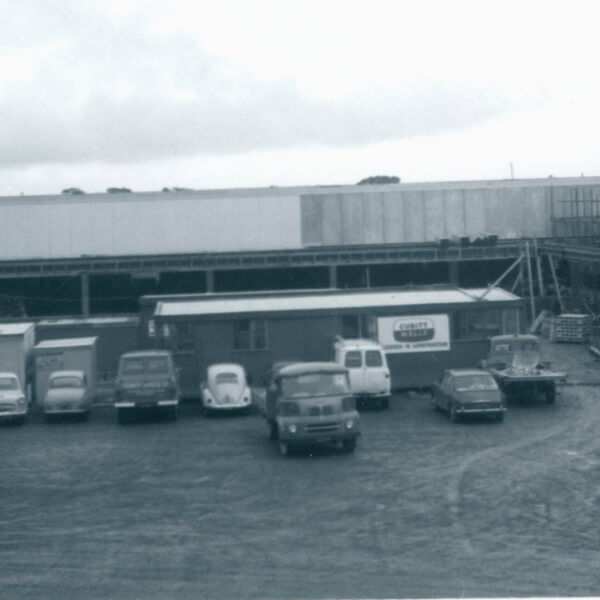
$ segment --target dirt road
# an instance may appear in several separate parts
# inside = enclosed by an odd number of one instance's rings
[[[555,404],[511,405],[504,424],[481,421],[450,424],[444,415],[433,412],[426,397],[415,394],[395,395],[389,411],[362,412],[363,435],[354,455],[327,448],[285,459],[268,439],[260,416],[203,419],[197,405],[186,405],[177,423],[156,421],[119,427],[111,409],[96,409],[89,424],[64,421],[48,425],[35,418],[24,427],[0,427],[0,598],[22,599],[212,599],[444,597],[599,594],[600,583],[600,388],[566,386]]]

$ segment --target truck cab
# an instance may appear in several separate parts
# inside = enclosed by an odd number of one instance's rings
[[[360,432],[360,419],[356,408],[355,399],[350,388],[348,370],[338,364],[326,362],[293,363],[278,370],[268,388],[265,415],[269,427],[270,437],[279,441],[281,454],[287,455],[295,448],[305,445],[324,443],[339,443],[346,452],[354,451]]]

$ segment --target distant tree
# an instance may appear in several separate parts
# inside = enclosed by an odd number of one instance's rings
[[[110,187],[105,191],[108,193],[131,193],[131,189],[123,187],[122,188],[118,187]]]
[[[86,193],[80,189],[81,188],[72,187],[70,188],[63,189],[61,193],[64,194],[81,195]]]
[[[368,177],[358,182],[357,185],[363,185],[386,184],[396,184],[401,182],[400,178],[396,176],[377,175]]]

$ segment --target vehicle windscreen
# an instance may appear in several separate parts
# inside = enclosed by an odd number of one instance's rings
[[[457,391],[493,390],[498,389],[494,379],[490,375],[484,374],[474,374],[472,375],[466,375],[455,378],[455,387]]]
[[[221,373],[218,373],[215,378],[215,382],[217,385],[222,384],[237,384],[239,380],[237,374],[232,372],[225,372]]]
[[[344,373],[309,373],[293,376],[282,377],[281,384],[282,396],[289,398],[296,398],[335,395],[346,394],[350,393],[347,375]]]
[[[122,372],[124,375],[147,374],[164,374],[168,373],[168,362],[166,357],[132,357],[130,358],[124,358],[122,365]]]
[[[0,391],[5,390],[18,390],[17,380],[12,377],[0,377]]]
[[[83,386],[82,378],[75,376],[59,376],[51,379],[50,384],[50,388],[78,388]]]

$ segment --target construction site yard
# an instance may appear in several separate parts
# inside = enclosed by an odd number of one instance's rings
[[[585,345],[544,343],[544,358],[570,375],[552,405],[533,398],[510,406],[504,423],[472,418],[452,425],[445,414],[432,411],[427,391],[394,394],[389,411],[362,411],[363,434],[353,455],[327,445],[285,459],[267,436],[265,423],[259,415],[204,418],[197,404],[185,404],[176,423],[152,417],[127,426],[118,426],[111,406],[96,407],[88,423],[65,419],[47,425],[37,414],[24,427],[0,426],[0,565],[0,596],[13,599],[266,599],[581,596],[598,594],[600,579],[600,366]]]

